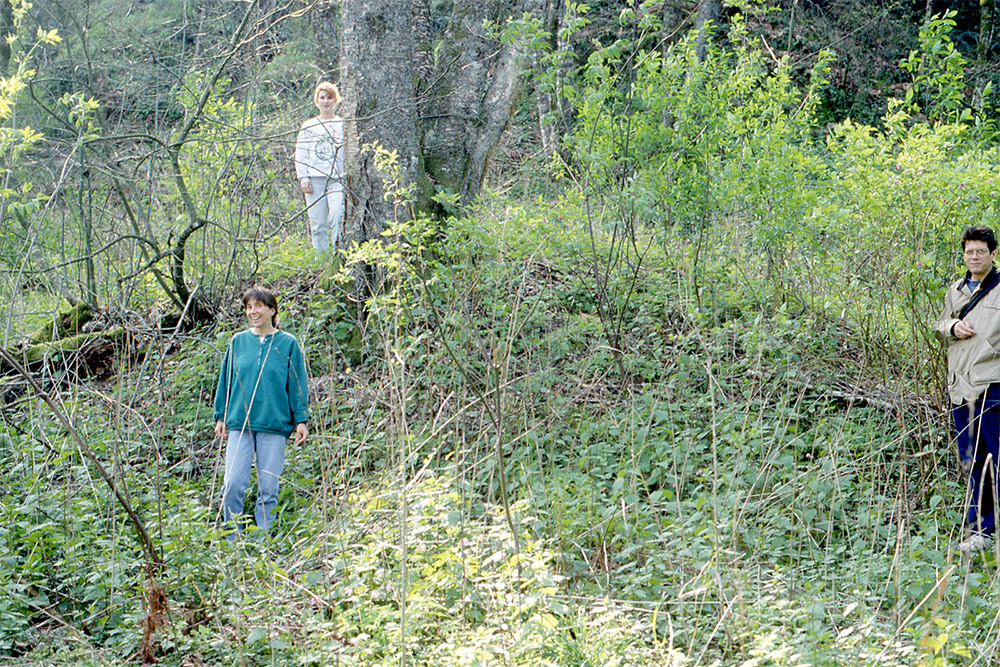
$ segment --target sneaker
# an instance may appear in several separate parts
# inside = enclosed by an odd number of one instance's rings
[[[963,554],[968,555],[975,551],[989,549],[993,544],[993,538],[979,533],[975,533],[960,543],[959,542],[958,548]]]

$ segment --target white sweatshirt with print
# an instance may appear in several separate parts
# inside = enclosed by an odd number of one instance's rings
[[[297,176],[300,181],[307,178],[324,178],[329,177],[335,180],[342,180],[345,172],[344,159],[344,140],[343,119],[338,117],[323,122],[318,116],[304,122],[298,134],[295,152],[295,167]]]

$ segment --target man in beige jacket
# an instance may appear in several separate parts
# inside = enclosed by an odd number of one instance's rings
[[[997,252],[997,240],[992,230],[982,226],[974,226],[965,230],[962,237],[963,255],[967,273],[947,289],[944,309],[934,328],[936,333],[948,346],[948,388],[959,451],[964,470],[968,471],[967,504],[968,536],[958,546],[966,554],[992,546],[996,524],[998,491],[996,470],[1000,440],[1000,287],[1000,275],[994,265]]]

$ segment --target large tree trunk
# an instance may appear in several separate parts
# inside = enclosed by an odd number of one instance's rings
[[[10,44],[8,43],[7,38],[13,35],[15,31],[13,8],[9,0],[4,0],[0,5],[0,74],[6,74],[11,54]]]
[[[440,52],[435,70],[421,77],[425,85],[420,89],[422,150],[427,173],[437,189],[458,194],[459,205],[466,206],[478,195],[488,161],[510,117],[514,103],[522,87],[518,45],[504,44],[486,32],[485,25],[501,23],[508,16],[521,16],[526,13],[533,17],[542,17],[547,4],[557,4],[558,0],[526,0],[518,2],[507,0],[459,0],[452,11],[448,30],[434,39]]]
[[[472,203],[479,192],[488,162],[510,118],[513,106],[522,88],[521,66],[518,61],[519,53],[513,46],[507,45],[500,52],[482,78],[476,76],[470,77],[461,82],[460,86],[468,91],[478,90],[486,92],[476,98],[477,105],[463,116],[453,102],[450,118],[453,127],[457,124],[465,126],[465,153],[467,160],[458,189],[461,205],[466,206]],[[475,85],[475,80],[482,80],[482,88]]]
[[[424,0],[353,0],[342,4],[340,58],[347,155],[349,211],[345,223],[344,242],[363,241],[379,235],[390,219],[406,214],[385,201],[385,175],[377,173],[366,145],[378,144],[398,153],[401,185],[416,185],[414,203],[418,209],[428,210],[435,190],[454,194],[460,207],[470,205],[479,193],[488,162],[511,115],[512,108],[522,88],[520,45],[502,43],[487,27],[501,25],[508,16],[540,18],[565,6],[564,0],[456,0],[452,5]]]
[[[995,17],[995,0],[980,0],[980,32],[977,50],[977,59],[980,64],[984,64],[989,60],[993,37],[993,29]]]
[[[681,39],[685,34],[684,30],[690,23],[690,14],[682,5],[682,0],[664,0],[661,15],[662,23],[660,41],[661,54],[665,60],[669,47]]]
[[[696,49],[699,60],[703,60],[708,43],[717,26],[722,13],[722,0],[701,0],[696,20],[695,28],[697,32],[697,36]]]
[[[545,0],[543,28],[548,35],[548,49],[555,57],[549,64],[544,64],[538,54],[535,63],[537,83],[535,93],[543,151],[549,157],[559,151],[561,139],[572,127],[575,117],[575,109],[565,96],[565,83],[578,63],[573,44],[565,29],[574,16],[575,4],[568,4],[563,0]],[[541,70],[547,66],[553,71],[545,72]]]
[[[393,219],[408,216],[407,212],[385,197],[392,185],[389,175],[375,167],[373,147],[378,145],[397,154],[399,184],[404,186],[418,183],[419,165],[416,104],[413,79],[412,0],[351,0],[342,6],[341,84],[347,148],[346,163],[348,178],[348,214],[345,220],[344,243],[360,242],[377,237]]]
[[[317,70],[317,80],[339,81],[340,55],[341,20],[340,3],[329,0],[318,4],[311,16],[314,36],[315,60]]]

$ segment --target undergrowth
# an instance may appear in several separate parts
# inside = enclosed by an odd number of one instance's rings
[[[754,309],[720,273],[710,309],[685,296],[683,252],[648,253],[629,300],[619,305],[626,376],[614,364],[581,260],[546,252],[553,240],[531,226],[548,214],[526,210],[503,221],[454,220],[452,230],[496,224],[481,246],[422,245],[434,236],[400,231],[402,261],[370,308],[360,366],[324,343],[331,324],[328,295],[302,289],[286,323],[304,342],[314,372],[314,438],[288,452],[279,528],[269,541],[255,534],[231,550],[217,534],[220,449],[210,440],[210,403],[218,358],[231,326],[192,339],[177,352],[102,384],[59,392],[83,434],[129,487],[162,554],[164,566],[151,574],[121,513],[82,463],[62,428],[32,402],[22,403],[20,420],[4,419],[2,510],[3,651],[22,660],[111,665],[137,657],[150,575],[167,592],[167,621],[154,635],[154,653],[163,664],[390,664],[595,664],[848,665],[975,664],[975,655],[990,655],[996,605],[994,557],[961,561],[953,551],[963,498],[944,424],[883,390],[848,329],[808,310]],[[161,388],[145,395],[129,390],[138,385]]]

